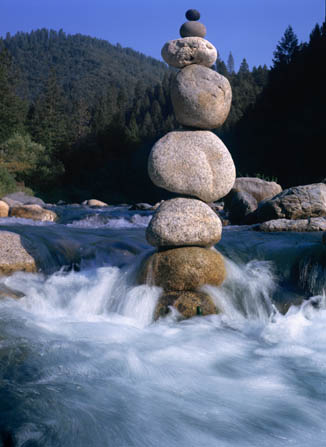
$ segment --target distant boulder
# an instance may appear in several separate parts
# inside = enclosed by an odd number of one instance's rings
[[[237,191],[236,189],[232,195],[232,200],[229,206],[229,212],[228,217],[232,224],[244,224],[247,216],[258,208],[258,203],[254,196],[247,192],[243,191]]]
[[[4,201],[10,206],[12,206],[18,203],[23,204],[35,204],[40,206],[44,206],[45,204],[43,200],[39,198],[32,196],[28,195],[24,192],[16,192],[7,195],[1,199]]]
[[[29,204],[27,205],[16,205],[10,208],[9,215],[11,217],[16,217],[29,219],[43,221],[52,221],[52,222],[56,221],[58,217],[56,213],[50,210],[45,209],[40,206],[36,204]]]
[[[271,199],[262,201],[255,212],[255,218],[257,222],[263,222],[276,219],[303,219],[326,216],[326,185],[322,183],[293,187],[285,190]]]
[[[282,232],[286,231],[299,232],[305,232],[326,231],[326,219],[322,217],[313,217],[315,218],[293,220],[289,219],[279,219],[267,221],[261,224],[256,226],[254,229],[258,231],[269,232]]]
[[[91,207],[107,207],[108,205],[108,204],[99,200],[95,199],[88,199],[90,200],[86,200],[81,204],[83,205]]]
[[[255,198],[258,203],[266,199],[269,199],[282,192],[282,187],[278,183],[271,181],[267,181],[259,178],[253,177],[240,177],[236,178],[235,182],[231,191],[231,193],[236,191],[241,192],[249,193]]]

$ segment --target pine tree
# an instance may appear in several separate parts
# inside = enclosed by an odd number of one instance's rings
[[[0,142],[4,141],[8,138],[15,132],[23,132],[24,128],[24,122],[27,110],[26,107],[26,103],[17,96],[16,91],[17,82],[12,76],[12,60],[7,50],[3,48],[0,40]]]
[[[228,57],[227,64],[227,68],[228,72],[230,75],[234,74],[235,70],[235,64],[234,59],[232,53],[233,52],[230,52]]]
[[[297,36],[295,34],[291,26],[288,26],[283,36],[279,42],[274,53],[273,64],[274,64],[274,68],[278,68],[283,65],[286,65],[290,63],[297,52],[299,48]]]

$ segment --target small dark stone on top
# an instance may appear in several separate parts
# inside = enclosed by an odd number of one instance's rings
[[[200,19],[200,14],[198,10],[193,9],[189,9],[186,13],[186,18],[190,21],[196,21]]]

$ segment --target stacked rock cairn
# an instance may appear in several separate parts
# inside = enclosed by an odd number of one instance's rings
[[[150,178],[155,185],[180,195],[180,197],[165,201],[157,209],[146,231],[146,240],[158,250],[143,263],[139,282],[162,287],[163,293],[160,298],[155,313],[155,319],[168,313],[172,305],[185,317],[217,313],[216,306],[210,296],[199,289],[204,285],[221,286],[226,276],[226,272],[223,257],[213,246],[221,240],[222,226],[220,219],[207,203],[214,202],[224,197],[231,189],[235,180],[235,168],[231,155],[223,143],[210,129],[215,129],[222,125],[229,114],[232,96],[231,86],[226,78],[210,68],[217,60],[217,51],[213,45],[205,39],[206,29],[202,23],[198,22],[200,15],[198,11],[191,9],[186,12],[187,22],[180,27],[181,38],[169,41],[163,46],[162,57],[169,65],[180,69],[171,84],[171,97],[177,121],[182,127],[165,135],[153,147],[148,160],[148,170]]]

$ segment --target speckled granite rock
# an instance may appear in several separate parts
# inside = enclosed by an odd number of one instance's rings
[[[251,194],[255,198],[257,202],[261,202],[262,200],[269,199],[282,192],[282,187],[278,183],[264,180],[259,178],[253,177],[238,177],[235,181],[234,185],[230,194],[232,194],[233,190],[241,192],[245,192]]]
[[[316,217],[326,216],[326,185],[322,183],[313,184],[293,187],[285,190],[271,199],[261,202],[255,212],[255,216],[258,222],[263,222],[276,219],[302,219]]]
[[[141,269],[139,280],[141,284],[145,283],[161,287],[166,291],[193,291],[206,284],[219,286],[224,281],[226,274],[224,260],[221,254],[214,250],[197,247],[181,247],[155,253],[148,258],[144,263]]]
[[[223,143],[216,135],[209,131],[174,131],[168,133],[155,144],[150,154],[148,162],[148,172],[151,179],[154,184],[169,191],[196,197],[206,202],[213,202],[225,196],[231,189],[234,183],[235,177],[235,167],[231,156],[228,150]]]
[[[55,212],[50,210],[44,209],[40,206],[35,204],[36,205],[18,205],[11,207],[9,213],[10,217],[17,217],[35,220],[46,221],[55,221],[58,217]]]
[[[23,244],[19,235],[15,233],[7,231],[0,231],[0,275],[8,275],[18,271],[33,272],[37,271],[36,263],[32,256],[28,253]]]
[[[187,246],[203,246],[201,247],[211,246],[219,242],[221,238],[222,226],[220,219],[210,207],[201,201],[193,199],[177,198],[171,200],[165,201],[157,210],[147,228],[146,235],[147,241],[152,245],[158,247]]]
[[[192,292],[189,291],[185,292],[169,292],[162,295],[159,300],[155,310],[154,318],[155,320],[168,314],[172,305],[184,318],[190,318],[199,315],[203,315],[203,316],[217,313],[216,306],[208,294],[201,292]]]
[[[232,99],[232,92],[230,84],[226,78],[215,71],[204,66],[195,64],[185,67],[177,74],[172,83],[171,88],[171,97],[176,117],[179,123],[185,126],[206,129],[212,129],[220,127],[225,121],[229,113]]]
[[[326,219],[322,217],[314,217],[316,218],[302,219],[293,220],[287,219],[281,219],[271,220],[263,223],[255,227],[255,230],[259,231],[268,232],[278,232],[282,231],[305,232],[326,231]]]
[[[169,41],[163,46],[161,54],[166,63],[176,68],[183,68],[192,64],[197,64],[210,67],[214,64],[217,58],[217,50],[211,43],[204,39],[199,37],[188,37]]]
[[[9,206],[5,201],[1,200],[0,201],[0,218],[8,217],[9,211]]]

